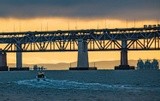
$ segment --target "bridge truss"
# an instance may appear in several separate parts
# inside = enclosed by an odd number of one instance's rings
[[[57,52],[62,51],[77,51],[78,49],[78,39],[82,39],[86,41],[88,45],[88,51],[117,51],[122,49],[122,40],[127,40],[127,43],[125,47],[128,50],[160,50],[160,27],[155,27],[153,28],[139,28],[119,29],[109,29],[89,30],[80,30],[62,31],[58,31],[38,32],[28,32],[8,33],[0,33],[0,44],[4,44],[5,45],[3,49],[3,51],[8,52],[15,52],[19,51],[24,52],[48,52],[53,51]]]
[[[134,66],[133,68],[128,65],[128,50],[136,51],[139,50],[160,50],[160,26],[155,26],[153,27],[136,28],[116,29],[100,29],[94,30],[96,29],[84,30],[75,30],[63,31],[59,30],[57,31],[31,32],[16,32],[4,33],[0,33],[0,44],[4,46],[0,52],[0,56],[4,55],[3,56],[2,59],[6,59],[6,52],[16,52],[16,66],[18,70],[22,68],[22,52],[67,52],[78,51],[78,62],[77,69],[88,69],[89,65],[88,58],[88,51],[121,51],[121,64],[117,67],[114,68],[117,69],[134,69]],[[1,68],[5,66],[0,64]]]

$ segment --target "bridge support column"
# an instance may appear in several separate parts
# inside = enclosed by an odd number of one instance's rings
[[[128,52],[126,47],[127,45],[127,40],[122,40],[122,44],[121,55],[121,65],[127,66],[128,64]]]
[[[8,71],[7,60],[7,55],[5,51],[4,53],[1,49],[0,51],[0,71]]]
[[[77,67],[75,68],[70,68],[70,70],[97,70],[97,68],[95,67],[89,67],[88,54],[88,48],[86,40],[80,39],[78,41],[78,56]]]
[[[16,55],[16,68],[10,68],[10,71],[28,71],[29,69],[29,67],[23,67],[22,62],[22,44],[21,43],[17,43],[16,48],[16,52],[17,50]]]
[[[133,66],[129,66],[128,63],[128,55],[127,44],[127,40],[122,40],[122,46],[121,53],[120,58],[121,56],[120,65],[119,66],[115,66],[115,70],[128,70],[135,69],[135,67]]]
[[[77,68],[89,68],[88,55],[88,51],[87,42],[83,40],[79,40],[78,43],[78,62],[77,60],[78,64],[77,62]]]
[[[16,67],[17,69],[21,69],[22,67],[22,55],[21,48],[21,44],[17,44],[16,49],[17,47],[16,58]]]
[[[16,52],[17,50],[16,55],[16,68],[10,68],[10,71],[25,71],[23,70],[28,71],[29,69],[29,67],[23,67],[22,62],[22,44],[21,43],[17,43],[16,48]]]
[[[16,66],[18,69],[22,68],[22,52],[16,52]]]

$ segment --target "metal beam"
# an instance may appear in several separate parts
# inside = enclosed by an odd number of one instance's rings
[[[138,28],[118,29],[113,29],[87,30],[81,30],[61,31],[57,31],[37,32],[28,32],[8,33],[1,33],[0,36],[0,44],[5,44],[6,46],[2,49],[6,52],[15,52],[19,51],[24,52],[48,52],[52,51],[55,52],[74,51],[78,51],[78,40],[81,39],[86,40],[88,45],[88,51],[117,51],[122,49],[122,45],[121,40],[125,40],[124,39],[128,41],[127,45],[127,49],[130,50],[160,50],[160,27],[155,27],[153,28]],[[16,50],[16,44],[19,43],[23,46],[21,50]]]

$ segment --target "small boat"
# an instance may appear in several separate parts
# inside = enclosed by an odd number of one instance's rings
[[[37,76],[36,77],[38,81],[42,80],[46,80],[44,79],[46,78],[44,72],[38,72]]]

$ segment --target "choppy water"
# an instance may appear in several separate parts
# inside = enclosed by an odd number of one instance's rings
[[[0,82],[4,82],[13,84],[35,88],[44,88],[63,89],[73,89],[88,90],[86,89],[93,90],[125,90],[134,90],[149,89],[153,89],[160,90],[160,71],[93,71],[81,72],[61,71],[47,71],[45,72],[47,77],[45,80],[42,80],[38,81],[35,77],[37,73],[38,72],[29,71],[31,72],[11,72],[1,73],[0,76]]]
[[[24,80],[16,81],[15,83],[19,85],[23,85],[31,87],[42,88],[47,88],[62,89],[83,89],[98,90],[116,89],[141,89],[140,87],[136,87],[129,85],[110,85],[106,84],[94,83],[76,82],[77,81],[60,80],[55,80],[47,79],[38,81],[37,79],[33,79],[31,80]]]
[[[26,72],[0,72],[0,101],[76,101],[131,101],[160,101],[160,71],[44,71],[46,76],[46,80],[41,80],[39,81],[36,79],[37,71],[30,71]]]

